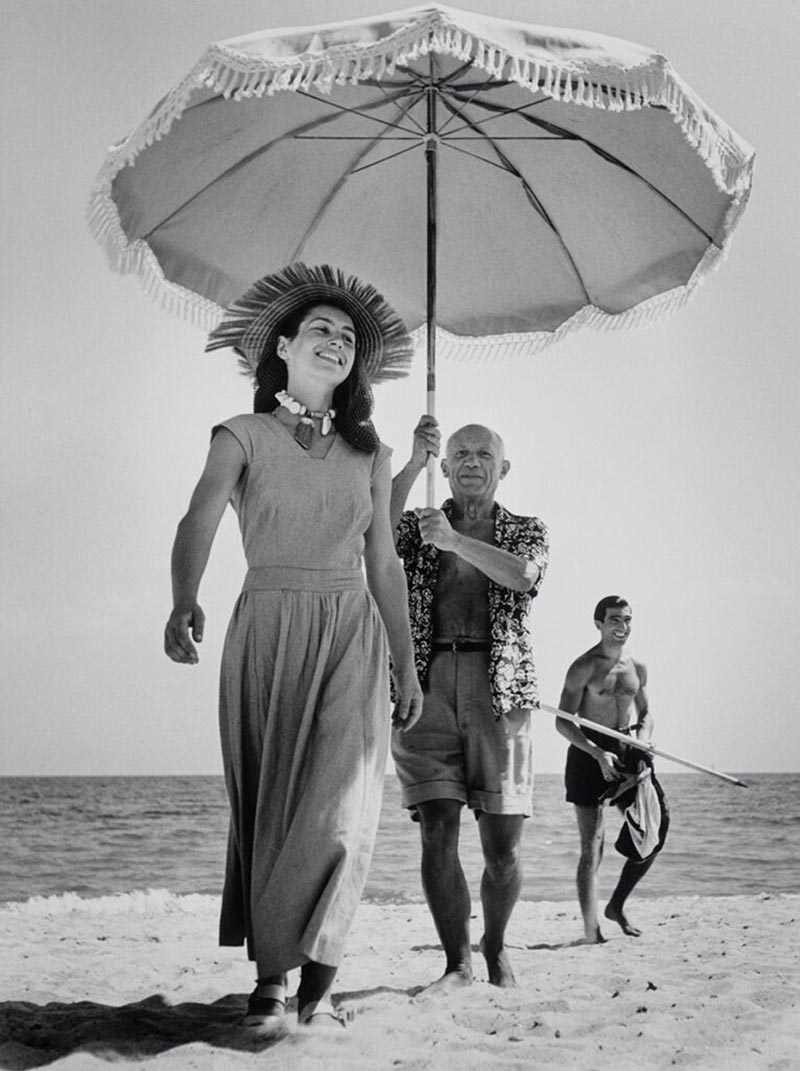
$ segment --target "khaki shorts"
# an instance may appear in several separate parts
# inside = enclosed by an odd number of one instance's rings
[[[533,776],[531,719],[529,710],[518,709],[496,720],[493,713],[489,684],[489,651],[460,652],[441,651],[433,653],[424,693],[423,712],[415,726],[405,732],[395,731],[392,735],[392,750],[405,807],[414,808],[420,803],[438,799],[454,799],[466,804],[475,811],[501,815],[531,815]]]

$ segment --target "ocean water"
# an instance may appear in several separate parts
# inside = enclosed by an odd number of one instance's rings
[[[227,809],[223,779],[217,776],[180,777],[0,778],[0,900],[8,902],[72,892],[88,898],[147,889],[166,889],[176,894],[220,894],[227,832]],[[800,891],[800,774],[742,774],[749,787],[742,789],[699,774],[659,774],[670,805],[672,825],[663,853],[635,893],[639,896],[735,895]],[[578,842],[572,807],[564,802],[561,775],[537,775],[533,816],[525,824],[523,844],[525,874],[523,900],[574,900]],[[422,900],[419,879],[419,831],[401,806],[396,778],[387,776],[380,830],[365,898],[378,901],[405,902]],[[475,900],[478,896],[481,862],[476,822],[465,810],[461,830],[461,857]],[[612,847],[620,820],[612,810],[607,815],[607,847],[601,870],[601,898],[610,895],[622,861]]]

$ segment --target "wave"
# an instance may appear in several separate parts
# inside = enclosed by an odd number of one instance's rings
[[[138,916],[159,916],[172,914],[197,915],[218,913],[221,899],[220,895],[202,894],[176,894],[164,888],[145,888],[120,894],[86,897],[70,892],[47,896],[35,896],[25,901],[17,901],[0,904],[0,920],[21,917],[49,917],[73,915],[87,915],[95,917]]]
[[[27,917],[72,912],[142,915],[202,911],[218,911],[228,833],[228,810],[222,778],[115,778],[0,779],[0,904],[26,904]],[[722,789],[711,779],[691,774],[662,775],[674,822],[663,854],[635,895],[649,898],[792,892],[798,889],[796,860],[800,857],[800,774],[748,775],[749,791]],[[560,775],[538,776],[533,818],[526,824],[523,854],[527,866],[521,899],[539,902],[559,901],[576,909],[575,870],[579,858],[572,808],[563,803],[563,784]],[[381,905],[422,903],[419,873],[419,834],[403,808],[396,777],[387,777],[381,823],[364,899]],[[471,889],[478,890],[484,865],[479,838],[465,827],[459,853]],[[610,851],[601,871],[601,894],[609,892],[618,874],[619,859]]]
[[[24,901],[8,902],[0,905],[0,924],[20,920],[73,917],[106,918],[127,916],[146,917],[158,917],[173,915],[216,918],[219,912],[221,896],[208,894],[177,894],[163,888],[146,888],[120,894],[84,897],[72,892],[46,896],[36,896]],[[760,893],[721,895],[712,893],[703,895],[694,894],[647,897],[667,904],[703,900],[741,901],[750,903],[774,899],[796,901],[800,907],[800,893]],[[397,908],[414,909],[423,907],[425,901],[376,898],[365,898],[361,904],[391,910]],[[563,901],[545,900],[538,902],[540,908],[563,909]]]
[[[84,896],[72,891],[44,896],[33,896],[26,900],[0,903],[0,921],[11,918],[45,918],[78,915],[97,917],[116,917],[125,915],[147,917],[175,914],[192,915],[218,914],[222,897],[217,894],[191,893],[176,893],[164,888],[134,889],[128,892],[94,896]],[[398,906],[424,903],[422,896],[406,898],[395,895],[364,896],[361,903],[385,906]]]

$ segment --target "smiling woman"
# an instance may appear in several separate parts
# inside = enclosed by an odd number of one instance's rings
[[[245,370],[253,375],[257,388],[253,407],[256,413],[274,413],[314,456],[325,456],[331,443],[320,443],[332,426],[355,449],[374,453],[379,441],[370,417],[374,407],[372,383],[406,374],[414,348],[402,322],[373,287],[327,266],[311,268],[299,263],[259,280],[231,306],[228,315],[209,337],[207,351],[230,346],[236,349]]]
[[[371,424],[373,379],[398,373],[411,357],[411,345],[401,321],[373,288],[334,269],[297,264],[255,283],[211,336],[208,348],[233,345],[256,377],[255,412],[224,421],[214,429],[207,463],[177,534],[173,554],[173,610],[166,627],[165,650],[175,662],[194,664],[205,621],[197,593],[218,524],[229,500],[238,516],[249,571],[227,632],[221,671],[220,726],[231,823],[220,927],[221,944],[246,946],[259,971],[244,1023],[265,1032],[280,1026],[285,1012],[288,970],[301,967],[297,1014],[304,1025],[336,1017],[329,998],[345,939],[366,879],[379,817],[389,733],[388,655],[391,651],[398,697],[393,720],[400,728],[413,723],[422,709],[407,615],[405,582],[389,527],[390,455]]]
[[[275,411],[277,419],[293,429],[295,440],[315,457],[326,457],[332,441],[329,437],[337,412],[333,405],[333,398],[336,388],[347,379],[354,365],[356,341],[354,324],[349,314],[332,304],[302,306],[280,329],[276,355],[286,366],[287,389],[274,393],[280,407]],[[298,402],[297,395],[305,397],[305,402]]]

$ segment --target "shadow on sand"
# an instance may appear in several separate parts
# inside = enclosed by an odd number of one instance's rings
[[[247,995],[230,994],[210,1004],[186,1003],[171,1005],[159,994],[137,1002],[115,1007],[89,1001],[67,1003],[53,1002],[43,1005],[23,1001],[0,1003],[0,1070],[16,1071],[45,1066],[75,1052],[91,1053],[95,1058],[116,1062],[125,1059],[136,1061],[188,1044],[200,1043],[219,1049],[258,1052],[271,1048],[294,1030],[296,1003],[292,998],[287,1005],[287,1026],[274,1036],[260,1036],[242,1027],[241,1020],[246,1008]],[[406,997],[411,995],[409,990],[380,986],[373,989],[335,994],[334,1003],[357,1001],[382,993],[391,993]]]
[[[215,1047],[258,1052],[276,1043],[276,1038],[255,1038],[239,1026],[248,999],[242,995],[228,995],[211,1004],[189,1003],[169,1005],[162,996],[155,995],[138,1002],[120,1006],[105,1005],[89,1001],[40,1005],[27,1002],[5,1002],[0,1005],[0,1068],[16,1071],[46,1065],[77,1051],[92,1053],[95,1057],[112,1061],[125,1057],[135,1060],[198,1041]]]

